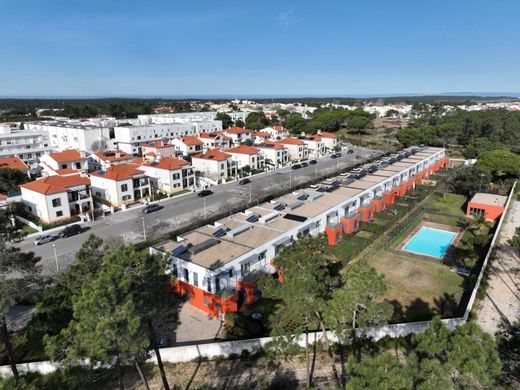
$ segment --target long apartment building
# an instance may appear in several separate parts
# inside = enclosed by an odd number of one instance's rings
[[[52,148],[48,131],[44,130],[36,130],[24,129],[26,130],[12,128],[8,125],[0,125],[0,157],[18,157],[26,163],[28,164],[32,164],[38,161],[39,157],[49,152]]]
[[[370,221],[388,205],[393,203],[398,196],[403,196],[420,181],[448,164],[448,159],[443,148],[424,148],[407,152],[398,161],[357,180],[339,178],[325,181],[320,185],[291,193],[220,220],[161,244],[150,248],[150,252],[162,254],[170,258],[168,272],[176,276],[176,291],[188,295],[191,304],[212,315],[237,311],[243,303],[252,304],[260,295],[255,284],[262,274],[276,272],[273,261],[284,247],[301,237],[326,233],[329,245],[336,245],[344,234],[352,234],[357,230],[361,221]]]

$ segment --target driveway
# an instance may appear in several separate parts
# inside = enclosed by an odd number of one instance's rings
[[[236,182],[227,183],[212,187],[213,194],[204,198],[200,198],[194,193],[162,201],[163,208],[159,211],[145,215],[142,214],[142,208],[138,207],[115,213],[106,217],[84,224],[88,231],[81,234],[35,247],[31,239],[27,239],[18,244],[22,251],[34,251],[41,259],[42,273],[48,275],[54,274],[64,269],[75,261],[75,253],[90,234],[94,234],[106,240],[116,240],[128,243],[135,243],[143,241],[145,231],[147,238],[158,236],[181,227],[186,226],[196,220],[202,220],[210,217],[215,213],[233,209],[239,206],[245,206],[249,201],[262,199],[269,195],[278,193],[282,189],[288,191],[294,186],[312,181],[317,177],[322,177],[342,170],[365,161],[381,153],[363,148],[355,148],[353,154],[343,153],[342,157],[335,159],[328,157],[320,158],[317,164],[296,170],[292,170],[288,167],[258,175],[251,178],[251,185],[240,185]]]

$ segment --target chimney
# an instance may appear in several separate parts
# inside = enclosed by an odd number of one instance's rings
[[[305,136],[305,132],[301,132],[301,136]]]
[[[121,156],[121,152],[118,150],[116,150],[115,155],[116,158],[120,158]]]
[[[321,129],[318,129],[317,132],[318,135],[322,134],[322,133]]]

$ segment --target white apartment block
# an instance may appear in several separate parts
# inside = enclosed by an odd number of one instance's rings
[[[224,150],[224,152],[231,155],[233,160],[237,162],[238,169],[242,169],[247,166],[251,168],[256,170],[263,169],[265,165],[265,159],[263,154],[255,147],[248,146],[244,145],[241,145],[236,147]]]
[[[146,159],[138,158],[132,164],[138,164],[138,169],[143,171],[150,179],[151,187],[165,193],[174,193],[183,190],[195,187],[196,180],[193,168],[187,161],[179,158],[166,157],[150,161]]]
[[[255,145],[265,157],[265,164],[273,167],[278,168],[286,164],[289,160],[289,156],[288,149],[284,145],[274,142],[266,142],[261,144]]]
[[[227,136],[222,132],[214,132],[212,133],[202,133],[197,136],[198,139],[204,143],[203,148],[205,151],[216,148],[226,149],[231,147],[231,138]]]
[[[50,142],[49,135],[46,130],[36,130],[26,129],[24,130],[14,129],[7,125],[0,125],[0,157],[7,157],[14,156],[18,157],[26,163],[31,164],[38,162],[39,157],[44,154],[49,152],[52,148]]]
[[[236,176],[238,171],[238,164],[231,155],[218,149],[213,149],[206,152],[192,156],[192,165],[195,170],[200,172],[205,176],[216,181]]]
[[[288,137],[276,142],[283,145],[287,148],[290,161],[291,160],[302,160],[307,159],[309,155],[309,151],[308,147],[305,142],[299,139],[293,138]]]
[[[199,153],[203,151],[204,143],[198,137],[194,136],[186,136],[182,137],[175,138],[171,140],[171,144],[175,146],[175,150],[185,155],[190,155],[195,153]]]
[[[41,156],[40,160],[40,164],[44,170],[50,170],[58,172],[65,169],[77,171],[88,171],[88,163],[84,153],[77,150],[72,149],[58,152],[54,152]]]

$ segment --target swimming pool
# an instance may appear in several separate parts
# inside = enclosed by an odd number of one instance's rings
[[[443,258],[446,252],[457,235],[456,232],[423,226],[406,244],[403,248],[403,250],[422,255],[438,258]]]

